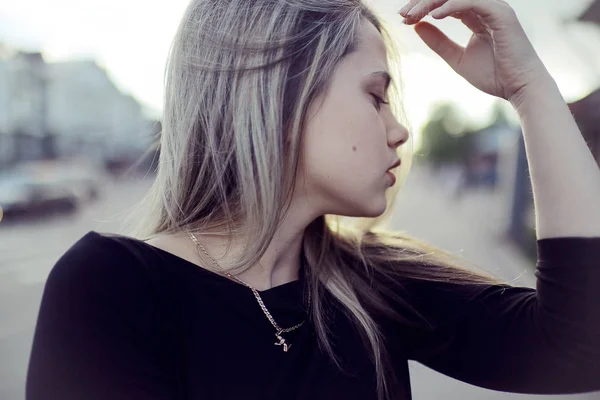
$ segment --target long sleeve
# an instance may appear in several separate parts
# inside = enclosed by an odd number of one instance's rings
[[[416,281],[409,285],[413,305],[431,322],[431,327],[422,330],[403,331],[407,357],[442,373],[473,385],[500,391],[535,394],[560,394],[586,392],[600,390],[600,238],[551,238],[538,240],[537,290],[504,285],[479,287],[454,284]]]
[[[26,396],[27,400],[70,399],[171,399],[175,397],[176,387],[174,352],[169,348],[169,322],[161,319],[165,314],[156,289],[148,273],[132,255],[104,238],[88,236],[84,237],[66,252],[52,269],[46,284],[39,313],[28,370]]]

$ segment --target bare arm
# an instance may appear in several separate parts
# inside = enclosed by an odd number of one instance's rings
[[[600,236],[600,171],[555,82],[547,72],[543,72],[537,82],[511,99],[511,103],[515,108],[521,120],[533,187],[536,215],[537,239],[558,237],[577,236],[589,237]]]

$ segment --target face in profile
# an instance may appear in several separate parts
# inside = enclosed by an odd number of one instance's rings
[[[310,206],[320,214],[333,214],[357,217],[375,217],[382,214],[386,207],[385,191],[392,186],[393,180],[386,171],[398,160],[397,148],[408,140],[408,130],[395,119],[388,105],[381,102],[387,100],[386,88],[388,67],[385,46],[381,35],[371,23],[364,19],[361,29],[358,49],[342,60],[334,74],[328,91],[314,102],[310,110],[300,154],[300,166],[297,183],[300,195],[308,199]]]

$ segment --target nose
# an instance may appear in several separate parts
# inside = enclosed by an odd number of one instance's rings
[[[407,141],[409,137],[409,133],[408,129],[399,123],[396,123],[388,132],[388,146],[395,148],[399,147],[401,145]]]

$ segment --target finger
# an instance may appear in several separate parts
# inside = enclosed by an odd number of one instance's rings
[[[426,0],[421,2],[410,10],[406,17],[416,21],[420,20],[432,11],[444,4],[447,0]]]
[[[405,17],[407,16],[408,12],[409,12],[422,0],[412,0],[399,10],[399,14]]]
[[[427,45],[429,47],[443,59],[456,71],[463,56],[465,49],[450,39],[442,32],[438,28],[431,24],[426,22],[421,22],[414,26],[416,32]]]
[[[430,14],[434,19],[441,19],[458,12],[463,12],[471,11],[481,18],[483,22],[493,29],[499,27],[496,23],[517,17],[514,11],[507,3],[503,2],[487,0],[449,0]]]
[[[456,18],[460,19],[472,32],[482,35],[485,34],[489,34],[489,32],[485,25],[478,15],[470,11],[462,13]]]

